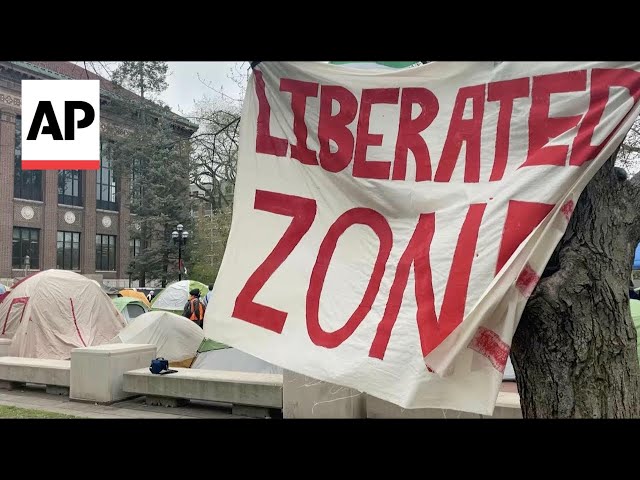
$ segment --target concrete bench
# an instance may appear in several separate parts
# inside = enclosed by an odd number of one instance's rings
[[[523,419],[522,414],[519,394],[515,392],[510,392],[500,391],[498,395],[493,414],[491,417],[485,417],[488,418],[512,418]]]
[[[13,389],[23,387],[28,383],[45,385],[47,393],[65,395],[69,395],[70,379],[70,361],[66,360],[54,360],[16,357],[0,357],[0,388],[12,390]]]
[[[366,395],[356,390],[322,381],[284,369],[283,406],[283,417],[287,419],[292,418],[328,418],[332,419],[355,418],[367,418]]]
[[[453,410],[433,408],[409,409],[404,409],[391,403],[372,396],[368,395],[366,400],[367,414],[367,418],[404,419],[420,419],[427,418],[454,419],[481,418],[490,419],[494,418],[499,419],[521,419],[522,417],[518,393],[500,391],[498,395],[493,413],[491,416]]]
[[[107,344],[96,346],[76,348],[71,351],[71,380],[70,400],[88,402],[108,405],[131,396],[122,390],[123,374],[128,371],[150,365],[151,361],[156,356],[156,346],[148,344]]]
[[[282,393],[283,375],[176,368],[177,373],[162,375],[152,374],[148,368],[144,368],[124,373],[123,390],[130,393],[145,395],[147,403],[157,405],[178,406],[192,400],[207,401],[232,405],[232,414],[257,417],[269,417],[275,414],[274,410],[281,411],[283,406]]]

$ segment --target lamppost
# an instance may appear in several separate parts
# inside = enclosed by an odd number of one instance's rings
[[[189,234],[184,228],[182,224],[178,224],[175,231],[172,232],[172,238],[174,242],[178,245],[179,253],[179,281],[181,281],[182,273],[182,246],[186,245]]]
[[[133,265],[130,263],[127,270],[128,278],[129,283],[128,288],[131,289],[132,279],[133,269]]]
[[[31,256],[27,255],[25,257],[25,277],[27,276],[30,269],[30,257]]]

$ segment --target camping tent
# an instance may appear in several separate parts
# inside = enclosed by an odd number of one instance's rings
[[[183,309],[189,298],[189,293],[193,288],[198,288],[203,298],[206,294],[209,287],[199,282],[191,280],[182,280],[184,281],[175,282],[169,285],[153,299],[151,306],[153,310],[165,310],[175,312],[182,313]]]
[[[158,288],[150,287],[138,287],[134,290],[143,293],[146,297],[150,292],[154,292],[154,296],[155,296],[160,293],[163,289],[162,287],[156,287]]]
[[[640,268],[640,244],[636,247],[633,265],[633,269],[635,270],[639,270]]]
[[[46,270],[33,275],[21,282],[17,283],[0,305],[0,337],[13,339],[9,349],[9,355],[34,358],[59,359],[69,359],[71,350],[77,347],[101,345],[109,342],[125,325],[124,320],[108,297],[94,281],[74,272],[59,270]]]
[[[110,298],[116,298],[120,296],[118,290],[112,287],[103,284],[95,280],[92,280],[95,284],[99,286],[109,297]]]
[[[148,305],[137,299],[129,297],[118,297],[116,298],[112,298],[113,303],[124,318],[129,325],[133,320],[149,311]]]
[[[156,356],[169,360],[171,366],[189,367],[197,353],[199,347],[204,339],[204,331],[192,321],[170,312],[152,311],[138,317],[112,339],[112,343],[149,344],[156,345],[157,349]]]
[[[282,374],[284,369],[269,363],[236,349],[206,338],[199,347],[197,356],[191,367],[193,369],[216,370],[244,372]]]
[[[151,305],[146,296],[144,293],[137,291],[128,289],[124,289],[119,292],[123,297],[127,297],[136,299],[144,303],[147,307],[151,308]]]
[[[4,294],[5,293],[7,289],[6,289],[5,285],[4,285],[0,283],[0,294]]]
[[[226,348],[206,352],[198,354],[191,368],[196,369],[217,370],[243,372],[282,374],[283,370],[282,368],[264,361],[234,348]]]
[[[119,297],[119,293],[118,289],[115,288],[107,285],[101,284],[100,285],[101,287],[106,294],[111,298],[115,298]]]

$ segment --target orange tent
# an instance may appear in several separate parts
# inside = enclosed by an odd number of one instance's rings
[[[120,295],[137,299],[141,301],[150,308],[151,307],[150,303],[144,293],[132,290],[126,289],[122,290],[119,291]]]

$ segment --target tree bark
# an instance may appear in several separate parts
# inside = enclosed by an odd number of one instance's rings
[[[640,238],[640,223],[637,218],[640,195],[640,178],[625,180],[614,166],[614,157],[608,160],[582,193],[566,232],[556,249],[537,287],[526,306],[513,340],[511,358],[515,369],[523,416],[527,418],[627,418],[640,417],[640,366],[637,353],[636,332],[630,315],[629,300],[629,286],[634,252]]]

